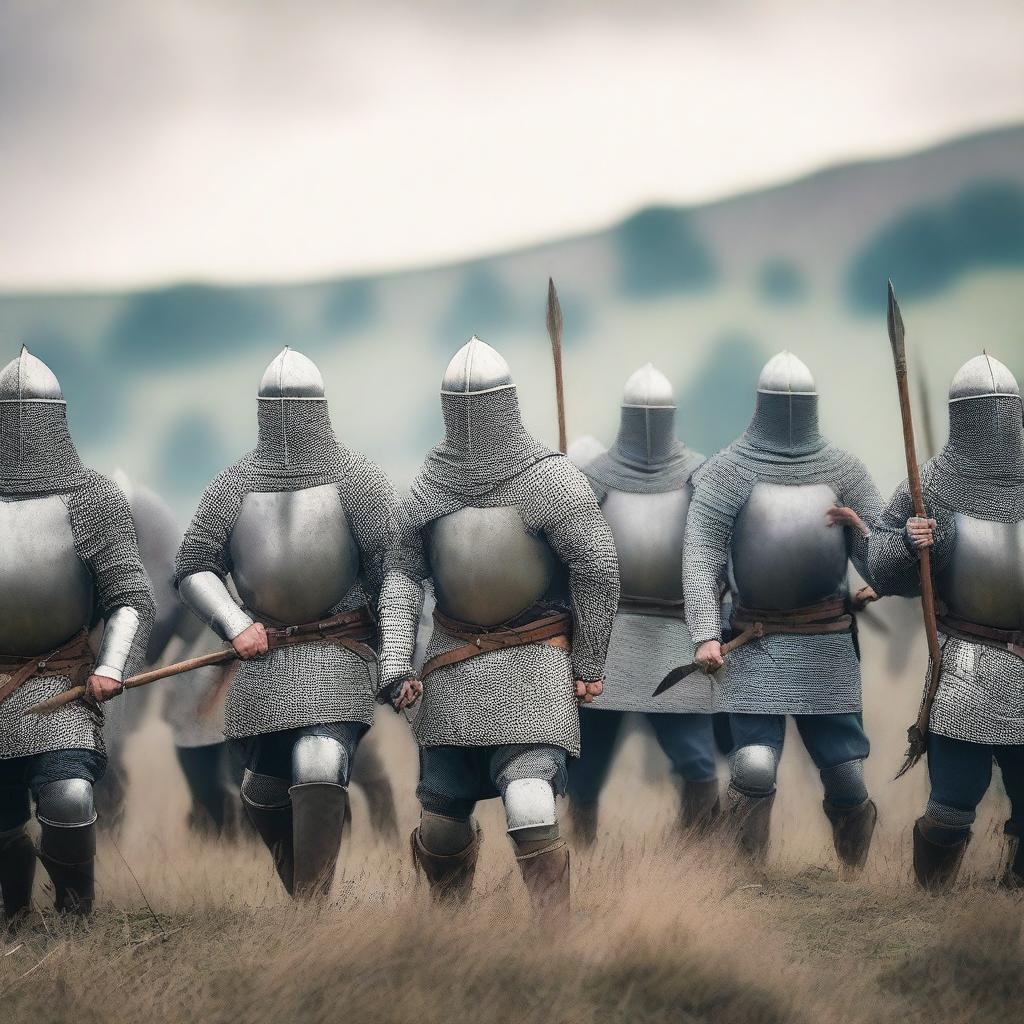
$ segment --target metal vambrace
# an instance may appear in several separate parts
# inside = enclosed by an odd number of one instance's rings
[[[223,639],[230,642],[252,624],[254,620],[235,603],[221,578],[211,571],[201,571],[190,575],[181,580],[178,587],[180,597],[193,613],[209,626]]]

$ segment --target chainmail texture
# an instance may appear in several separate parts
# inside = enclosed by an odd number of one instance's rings
[[[255,491],[290,491],[335,484],[360,554],[360,574],[345,598],[330,610],[332,614],[369,604],[375,612],[397,526],[396,498],[391,484],[375,464],[337,443],[323,402],[285,399],[259,402],[259,447],[219,475],[206,491],[176,558],[175,583],[196,572],[212,571],[225,580],[231,574],[230,537],[246,494]],[[343,647],[315,642],[271,651],[266,657],[239,663],[225,705],[225,733],[229,739],[338,721],[372,722],[377,684],[377,669]]]
[[[586,465],[585,472],[600,500],[610,488],[634,493],[660,493],[676,489],[688,482],[694,471],[703,461],[703,457],[692,451],[676,438],[674,432],[675,408],[622,407],[620,427],[615,443],[610,450],[596,457]]]
[[[0,494],[9,497],[24,497],[66,493],[89,484],[92,475],[82,464],[67,425],[65,404],[30,401],[0,401]]]
[[[427,453],[415,487],[438,489],[467,497],[486,495],[537,462],[556,454],[528,434],[521,421],[517,392],[514,386],[478,393],[440,394],[446,432],[446,438]]]
[[[95,581],[97,614],[105,619],[119,607],[132,607],[139,613],[139,623],[124,671],[125,678],[138,671],[143,663],[154,616],[153,598],[139,552],[129,505],[122,491],[109,478],[85,469],[76,487],[65,496],[76,551]],[[63,675],[32,678],[0,705],[0,759],[73,748],[104,750],[102,738],[103,711],[81,701],[75,702],[48,716],[25,716],[21,712],[68,689],[77,682]]]
[[[567,596],[556,585],[543,603],[569,608],[573,621],[572,655],[543,643],[487,653],[433,672],[424,683],[424,695],[413,727],[422,746],[478,746],[545,743],[579,754],[579,723],[572,677],[591,680],[602,678],[612,622],[618,598],[618,571],[613,538],[586,480],[564,456],[551,455],[528,465],[525,470],[473,497],[439,486],[432,475],[435,465],[430,456],[403,507],[404,552],[395,569],[409,578],[404,600],[396,587],[393,612],[396,629],[384,635],[385,684],[392,682],[396,668],[407,665],[422,604],[421,583],[430,575],[421,542],[422,530],[433,521],[466,507],[516,507],[529,533],[543,536],[566,570]],[[436,627],[426,653],[427,659],[460,646],[461,642]]]
[[[940,633],[939,638],[943,654],[940,681],[932,708],[929,729],[937,734],[969,742],[1001,744],[1024,744],[1024,660],[1010,652]],[[919,561],[904,539],[905,523],[914,513],[908,484],[905,480],[894,494],[883,514],[883,529],[875,534],[869,551],[873,583],[879,592],[909,597],[920,596]],[[945,470],[937,474],[933,459],[921,470],[926,512],[937,521],[932,560],[933,574],[940,574],[948,564],[956,543],[955,512],[985,518],[990,516],[961,505],[968,497],[967,487],[951,486]],[[973,493],[991,496],[1004,491],[980,488]],[[1014,522],[1024,518],[1024,506],[1019,507],[1015,518]],[[956,403],[967,406],[982,399]],[[937,495],[934,482],[940,480]],[[931,663],[925,679],[930,679]]]
[[[688,514],[683,575],[687,623],[696,646],[721,637],[720,594],[731,582],[728,569],[733,523],[759,481],[793,485],[826,484],[834,490],[838,503],[853,508],[871,530],[877,525],[881,512],[881,499],[864,466],[853,456],[829,444],[817,431],[817,396],[758,394],[757,409],[749,429],[738,441],[708,461],[694,476],[695,492]],[[771,635],[734,651],[715,679],[715,710],[742,713],[800,714],[850,713],[862,710],[859,662],[851,633],[799,636]],[[871,583],[868,567],[868,541],[855,531],[847,530],[848,553],[859,573]]]
[[[928,463],[923,472],[931,502],[956,512],[999,522],[1018,522],[1024,515],[1024,434],[1021,399],[1015,395],[975,398],[951,403],[949,407],[949,437],[942,451]]]
[[[700,673],[655,698],[652,691],[670,670],[693,660],[694,648],[688,629],[681,616],[639,614],[619,609],[615,617],[607,660],[604,694],[591,706],[596,710],[694,713],[712,710],[712,687],[710,678]],[[624,407],[618,439],[612,450],[589,464],[584,471],[600,502],[611,489],[643,494],[660,493],[691,486],[691,476],[705,459],[678,441],[673,434],[675,409]]]

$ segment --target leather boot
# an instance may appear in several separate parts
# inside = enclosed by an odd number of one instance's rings
[[[683,783],[681,813],[683,830],[693,830],[696,834],[705,835],[710,831],[720,815],[721,807],[719,793],[719,784],[717,779],[698,781],[687,780]]]
[[[1002,864],[1002,870],[999,882],[1001,887],[1016,890],[1024,890],[1024,847],[1019,836],[1005,834]]]
[[[597,836],[598,816],[598,807],[597,803],[584,805],[574,802],[570,802],[570,811],[573,841],[575,845],[581,848],[590,848],[595,844]]]
[[[834,847],[843,867],[843,872],[852,876],[862,870],[866,861],[877,819],[877,808],[869,797],[858,805],[841,807],[823,801],[823,809],[832,826]]]
[[[935,836],[942,828],[923,815],[915,823],[913,833],[913,867],[918,883],[927,890],[945,891],[951,888],[955,881],[971,836],[970,831],[954,843],[940,843],[928,835]]]
[[[765,861],[769,841],[771,812],[775,797],[775,792],[765,796],[752,796],[742,793],[730,784],[727,790],[727,808],[725,818],[727,829],[734,836],[739,849],[753,863],[759,865]]]
[[[414,866],[418,872],[422,870],[430,888],[433,899],[439,903],[465,903],[471,894],[480,845],[482,841],[480,829],[477,824],[474,837],[464,849],[452,855],[440,855],[432,853],[423,846],[419,826],[409,835]]]
[[[94,869],[96,842],[96,822],[87,825],[64,826],[41,821],[40,858],[54,885],[56,909],[61,912],[85,917],[91,914],[95,895]]]
[[[23,825],[0,835],[0,893],[3,903],[4,921],[12,922],[27,913],[30,908],[36,861],[36,852],[33,844]]]
[[[348,798],[347,790],[338,784],[317,782],[294,785],[289,789],[293,816],[293,861],[294,897],[299,900],[326,899],[333,881],[344,829],[347,820]]]
[[[568,918],[570,906],[570,856],[568,846],[562,838],[515,842],[517,852],[516,856],[535,914],[549,920],[564,920]]]
[[[293,895],[294,883],[293,826],[293,812],[291,802],[276,806],[268,806],[252,803],[243,793],[240,799],[251,824],[271,853],[277,873],[289,895]]]

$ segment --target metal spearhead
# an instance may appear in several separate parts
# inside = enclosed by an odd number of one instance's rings
[[[560,350],[563,325],[563,320],[558,295],[552,278],[549,277],[549,282],[547,300],[546,322],[549,335],[553,347],[557,346]]]
[[[563,325],[562,312],[553,279],[549,277],[546,318],[546,324],[551,344],[555,375],[556,395],[556,403],[559,437],[559,450],[564,454],[567,450],[567,439],[562,364],[562,331]]]
[[[887,326],[895,365],[898,372],[906,372],[905,331],[902,316],[895,294],[891,278],[888,283]]]

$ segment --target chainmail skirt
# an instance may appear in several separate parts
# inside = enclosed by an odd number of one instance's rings
[[[25,710],[74,686],[73,680],[65,676],[45,676],[30,679],[7,698],[0,706],[0,759],[14,758],[56,750],[79,749],[104,750],[102,735],[103,713],[98,707],[78,700],[52,714],[44,716],[24,715]],[[0,686],[11,677],[0,672]]]

